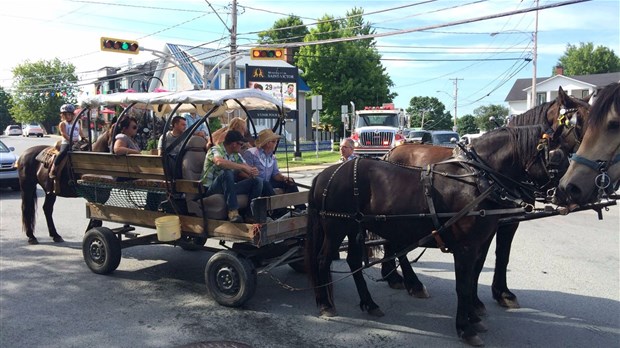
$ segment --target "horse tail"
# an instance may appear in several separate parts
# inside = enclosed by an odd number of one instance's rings
[[[323,277],[319,274],[321,263],[326,263],[331,258],[329,245],[320,216],[320,210],[324,208],[315,199],[314,193],[317,183],[318,176],[313,179],[311,188],[309,190],[308,215],[307,230],[305,244],[305,263],[306,269],[311,285],[315,290],[317,305],[320,305],[319,300],[319,295],[323,290],[317,288],[321,286],[327,286],[327,300],[333,307],[333,294],[331,272],[327,269],[327,274]],[[321,284],[321,280],[326,280],[326,284]]]
[[[40,164],[36,159],[37,154],[48,146],[40,146],[26,150],[19,158],[17,162],[19,180],[21,188],[22,210],[22,227],[28,236],[29,237],[33,237],[28,233],[33,234],[36,222],[37,201],[36,186],[38,184],[37,171]]]

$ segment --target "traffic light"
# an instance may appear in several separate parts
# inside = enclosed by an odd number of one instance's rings
[[[133,54],[139,54],[139,45],[137,41],[118,39],[103,37],[101,37],[101,50],[104,51]]]
[[[256,60],[283,60],[286,58],[285,53],[285,48],[251,48],[251,59]]]

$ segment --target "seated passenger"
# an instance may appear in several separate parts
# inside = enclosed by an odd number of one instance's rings
[[[245,142],[242,134],[235,130],[227,132],[223,144],[214,146],[210,148],[207,154],[201,179],[202,184],[207,187],[206,192],[206,196],[217,194],[223,194],[225,199],[228,211],[228,217],[231,222],[243,222],[243,218],[239,214],[239,205],[237,199],[237,194],[248,194],[250,203],[255,198],[260,197],[263,187],[263,181],[258,176],[258,170],[250,165],[246,164],[239,152]],[[249,222],[254,219],[250,204],[250,208],[245,220]],[[240,181],[235,180],[235,172],[239,174]]]
[[[184,117],[176,115],[172,119],[171,125],[172,129],[166,133],[166,143],[164,147],[163,140],[163,135],[159,138],[158,147],[158,155],[163,155],[163,149],[171,144],[182,135],[185,131],[187,127],[187,123]],[[180,141],[175,148],[169,152],[173,153],[177,153],[180,151],[181,143]]]
[[[245,144],[239,153],[243,153],[248,147],[254,146],[254,140],[251,136],[249,132],[246,124],[246,120],[239,117],[234,117],[230,122],[228,126],[223,128],[219,129],[212,133],[211,138],[213,140],[213,144],[209,139],[208,147],[215,145],[220,145],[224,140],[226,133],[230,130],[235,130],[239,132],[243,135],[245,140],[249,144]]]
[[[134,139],[137,133],[137,121],[135,117],[131,116],[123,119],[120,123],[120,133],[116,135],[114,145],[114,153],[118,155],[137,154],[141,154],[141,149]]]
[[[280,136],[276,134],[270,129],[265,129],[259,132],[255,147],[250,148],[243,153],[243,157],[248,164],[257,168],[259,172],[258,176],[264,180],[263,185],[263,196],[272,196],[276,194],[274,189],[277,188],[283,189],[285,193],[299,192],[297,185],[293,179],[284,175],[280,172],[274,152]],[[303,204],[295,206],[296,209],[305,210],[306,206]]]

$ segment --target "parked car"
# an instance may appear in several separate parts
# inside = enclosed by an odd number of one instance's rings
[[[7,126],[4,132],[4,134],[9,136],[13,135],[17,135],[18,136],[22,135],[22,130],[21,126],[17,125],[11,125]]]
[[[451,147],[455,147],[457,142],[459,141],[459,136],[457,132],[445,130],[438,130],[436,131],[431,131],[432,143],[433,145]]]
[[[426,143],[432,143],[432,139],[431,132],[426,130],[412,130],[407,134],[406,139],[407,142]]]
[[[43,137],[44,134],[45,136],[45,132],[43,129],[38,123],[31,123],[26,125],[23,129],[23,136],[28,137],[31,135],[35,135],[38,137]]]
[[[14,149],[13,147],[8,147],[0,140],[0,186],[5,187],[11,187],[15,192],[20,190],[17,167],[16,169],[15,164],[17,160],[17,156],[13,153]]]

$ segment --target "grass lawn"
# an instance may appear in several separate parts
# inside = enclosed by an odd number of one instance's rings
[[[334,163],[338,162],[341,154],[337,151],[319,151],[317,159],[316,152],[303,152],[302,156],[300,161],[294,161],[294,152],[288,152],[288,163],[289,167],[294,167],[316,165],[324,164],[329,163]],[[284,168],[286,165],[286,153],[278,151],[276,154],[277,161],[280,168]]]

